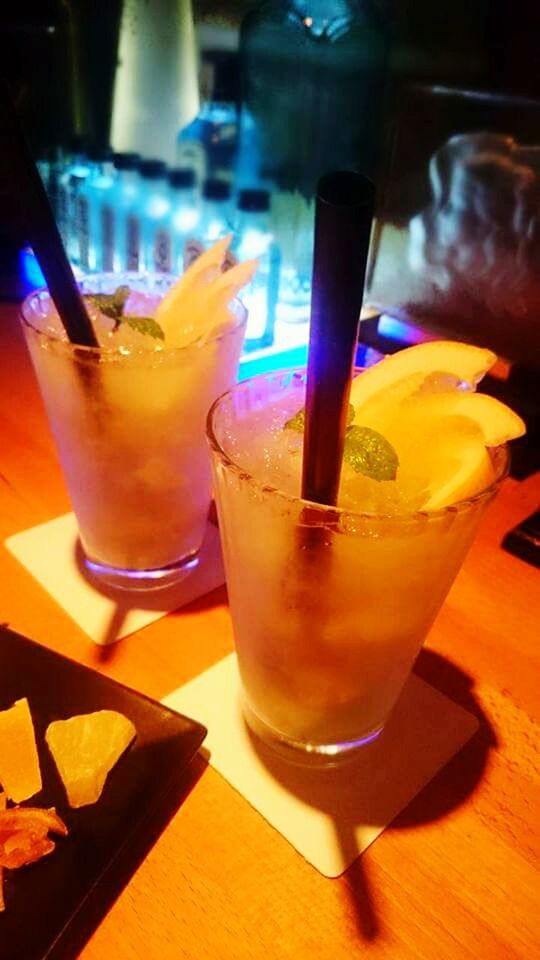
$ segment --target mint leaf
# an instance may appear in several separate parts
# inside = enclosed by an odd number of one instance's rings
[[[84,294],[84,299],[97,308],[102,313],[106,316],[116,321],[118,321],[122,313],[122,308],[119,308],[115,300],[115,295],[103,294]]]
[[[284,424],[284,429],[290,429],[303,434],[305,427],[305,409],[301,408],[297,413]],[[351,425],[354,420],[355,414],[355,408],[350,404],[348,405],[347,420],[347,425]]]
[[[389,480],[395,480],[399,463],[399,459],[393,447],[383,435],[371,428],[353,425],[348,427],[345,440],[343,459],[356,471],[378,481]]]
[[[120,315],[122,315],[124,310],[125,305],[130,294],[130,287],[126,285],[122,285],[115,289],[113,296],[113,300],[114,304],[118,310]]]
[[[87,294],[83,297],[104,315],[115,321],[115,325],[114,330],[117,330],[122,318],[125,305],[130,293],[130,288],[126,285],[122,285],[115,289],[114,294]]]
[[[289,429],[294,431],[298,433],[303,433],[305,426],[305,411],[302,407],[293,417],[286,421],[284,425],[284,429]]]
[[[121,322],[126,324],[136,331],[141,334],[150,336],[156,339],[164,340],[165,336],[161,326],[152,317],[143,317],[127,315],[122,317]]]

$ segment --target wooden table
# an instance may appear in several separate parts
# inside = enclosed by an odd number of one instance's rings
[[[507,960],[540,957],[538,894],[535,855],[538,851],[539,752],[534,720],[538,708],[540,596],[538,571],[499,549],[502,534],[536,508],[540,490],[538,477],[522,483],[508,481],[488,517],[417,662],[417,673],[480,717],[481,731],[423,791],[342,878],[329,881],[318,874],[215,771],[196,760],[191,793],[82,952],[85,960],[304,960],[345,960],[366,955],[401,960]],[[95,646],[1,545],[0,550],[0,620],[38,641],[159,699],[227,654],[234,644],[224,588],[103,651]],[[44,413],[13,307],[0,307],[0,539],[65,512],[69,506]]]

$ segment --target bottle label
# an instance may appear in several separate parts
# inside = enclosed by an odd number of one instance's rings
[[[89,207],[87,198],[83,196],[79,196],[75,198],[75,229],[78,242],[79,260],[81,267],[89,269]]]
[[[184,271],[188,269],[188,268],[204,251],[204,245],[199,241],[195,239],[188,239],[184,246],[183,259]]]
[[[104,205],[101,210],[101,246],[102,268],[105,271],[114,271],[114,213],[112,207],[108,205]]]
[[[126,226],[126,264],[125,268],[128,270],[139,270],[140,242],[140,223],[138,218],[132,214],[127,217]]]
[[[171,236],[168,230],[162,229],[157,229],[154,238],[152,259],[155,270],[159,272],[170,272],[172,267],[172,251]]]

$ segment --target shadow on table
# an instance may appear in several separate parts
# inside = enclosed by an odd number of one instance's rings
[[[94,590],[114,603],[114,609],[102,636],[98,641],[98,658],[100,662],[106,662],[114,658],[116,646],[119,641],[119,635],[131,610],[142,610],[172,613],[179,616],[209,609],[224,602],[226,597],[225,586],[220,586],[188,603],[184,603],[185,580],[172,586],[150,590],[123,590],[103,583],[91,573],[85,563],[83,549],[77,539],[74,554],[74,559],[79,573]],[[188,571],[186,578],[191,575]]]
[[[340,850],[345,860],[355,859],[343,875],[360,936],[367,941],[374,941],[380,933],[381,921],[376,910],[365,859],[361,858],[356,833],[359,824],[365,824],[367,830],[389,822],[388,811],[393,803],[392,794],[400,785],[393,783],[391,791],[384,791],[386,786],[382,758],[386,756],[382,738],[363,748],[358,761],[350,761],[329,769],[315,769],[289,763],[278,757],[250,733],[253,748],[266,768],[287,790],[307,804],[327,814],[333,821]],[[423,649],[416,663],[414,673],[474,716],[478,723],[478,729],[466,743],[418,793],[390,823],[388,829],[409,828],[440,819],[464,802],[475,790],[482,779],[489,751],[497,743],[493,729],[474,695],[472,680],[454,664],[432,651]],[[368,796],[362,798],[362,810],[358,806],[358,795],[354,787],[354,777],[361,777],[363,767],[369,776]],[[400,736],[397,705],[394,714],[395,740]],[[377,767],[377,750],[381,758],[381,767]],[[392,726],[392,717],[386,728]]]

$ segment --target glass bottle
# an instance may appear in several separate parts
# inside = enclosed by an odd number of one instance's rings
[[[279,288],[280,253],[270,228],[270,195],[268,191],[260,189],[246,189],[239,192],[237,204],[237,214],[233,249],[236,257],[242,262],[256,257],[259,261],[257,270],[251,281],[242,291],[241,297],[248,311],[248,322],[244,350],[249,351],[269,347],[273,343]]]
[[[196,170],[200,183],[206,178],[220,179],[230,182],[233,177],[236,162],[238,121],[237,54],[227,50],[208,50],[203,52],[203,98],[200,112],[179,134],[177,146],[177,161],[179,166],[192,166]],[[208,92],[205,97],[205,88]]]
[[[373,178],[376,174],[379,134],[386,74],[387,38],[384,21],[370,0],[266,0],[244,18],[241,26],[240,50],[242,109],[247,109],[257,126],[260,143],[260,177],[273,183],[282,191],[298,191],[308,199],[313,197],[319,177],[330,169],[354,168]]]
[[[114,270],[118,272],[126,270],[139,270],[140,262],[141,229],[139,208],[140,200],[140,181],[138,169],[140,158],[139,154],[134,152],[114,153],[113,163],[116,174],[115,184],[111,197],[111,201],[115,212],[116,226],[114,237]]]
[[[140,162],[139,167],[141,183],[141,266],[145,271],[170,272],[171,264],[170,202],[166,163],[156,159],[147,159]]]
[[[170,228],[172,248],[171,255],[171,269],[173,273],[182,274],[184,270],[184,265],[186,245],[196,237],[200,213],[200,207],[199,192],[197,188],[195,171],[190,168],[179,167],[169,171],[170,201]]]

